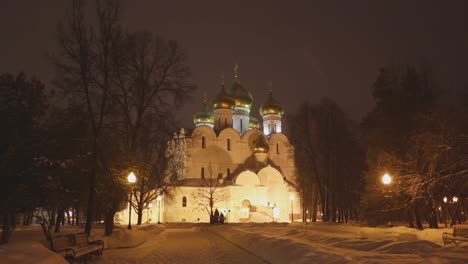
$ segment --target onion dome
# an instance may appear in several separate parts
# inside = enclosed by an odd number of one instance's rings
[[[274,99],[272,95],[272,91],[270,89],[269,97],[265,103],[261,105],[260,110],[260,115],[263,116],[271,114],[274,114],[282,116],[284,113],[284,109],[279,102]]]
[[[260,135],[257,139],[254,146],[254,153],[268,153],[269,149],[269,146],[267,142],[266,141],[265,137],[262,135]]]
[[[203,104],[203,110],[195,114],[194,117],[193,121],[196,126],[209,124],[212,125],[214,124],[214,116],[212,111],[210,111],[205,97]]]
[[[235,106],[238,107],[243,107],[251,109],[253,103],[253,99],[251,94],[248,92],[236,78],[232,85],[228,91],[228,93],[232,98],[235,102]]]
[[[260,126],[259,122],[255,117],[251,116],[249,118],[249,128],[252,129],[258,129]]]
[[[225,90],[224,87],[224,83],[221,88],[221,90],[219,94],[213,99],[212,103],[213,109],[232,109],[234,108],[236,103],[235,102],[228,94]]]

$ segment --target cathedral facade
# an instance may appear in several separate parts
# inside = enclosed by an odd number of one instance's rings
[[[190,131],[181,129],[170,144],[173,166],[177,167],[177,183],[170,196],[160,197],[147,209],[145,222],[210,222],[210,214],[218,210],[226,222],[290,222],[292,217],[301,220],[300,199],[295,187],[296,172],[294,161],[294,152],[286,135],[282,133],[282,119],[284,110],[280,103],[274,99],[271,90],[258,110],[262,120],[261,124],[252,114],[253,99],[249,91],[240,83],[235,69],[234,80],[226,89],[223,81],[216,96],[210,104],[204,99],[202,110],[194,115],[194,128]],[[128,221],[128,210],[123,210],[118,217],[123,224]],[[132,215],[132,219],[136,219],[136,215]]]
[[[210,211],[217,209],[227,222],[254,222],[291,221],[293,211],[296,219],[300,219],[300,201],[295,189],[295,168],[293,150],[286,135],[282,133],[282,117],[285,109],[274,99],[271,91],[259,110],[262,121],[261,127],[259,121],[251,115],[253,99],[249,92],[240,82],[235,72],[233,83],[227,88],[222,84],[219,92],[210,105],[205,99],[202,110],[194,115],[194,129],[189,134],[182,130],[175,138],[175,148],[184,155],[180,160],[183,168],[172,198],[165,200],[162,216],[164,222],[209,222]]]

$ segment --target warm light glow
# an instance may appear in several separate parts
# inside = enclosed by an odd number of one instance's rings
[[[149,203],[148,207],[151,208],[153,207],[153,204],[151,203]]]
[[[294,194],[290,194],[289,197],[290,200],[293,201],[295,200],[295,195]]]
[[[444,197],[443,199],[444,203],[447,203],[447,199],[448,201],[447,197]]]
[[[392,179],[390,175],[386,173],[385,173],[382,178],[382,180],[383,184],[388,185],[392,182]]]
[[[157,201],[161,201],[162,200],[162,196],[158,195],[156,199]]]
[[[458,197],[454,196],[452,200],[455,204],[458,200]]]
[[[134,173],[132,172],[131,171],[127,178],[128,182],[131,183],[135,183],[136,181],[136,177]]]
[[[273,217],[275,218],[279,218],[280,216],[280,208],[276,207],[274,207],[273,210]]]

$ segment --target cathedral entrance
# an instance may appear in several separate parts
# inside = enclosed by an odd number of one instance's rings
[[[251,203],[249,200],[246,199],[242,201],[242,203],[241,212],[239,221],[242,222],[246,222],[250,219],[250,215]]]

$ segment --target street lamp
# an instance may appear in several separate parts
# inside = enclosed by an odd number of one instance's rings
[[[156,223],[160,224],[160,220],[161,208],[161,204],[162,196],[158,195],[156,200],[158,201],[158,208],[159,206],[158,213],[158,222]]]
[[[127,178],[128,181],[130,185],[131,189],[131,191],[129,195],[129,222],[127,227],[129,230],[132,229],[131,222],[131,203],[133,191],[133,183],[137,182],[136,181],[136,177],[134,173],[132,172],[131,171]]]
[[[457,219],[459,223],[461,223],[460,216],[458,208],[458,203],[457,205],[458,199],[459,198],[455,196],[452,199],[453,204],[454,202],[454,212],[451,223],[452,227],[455,223],[456,224]]]
[[[294,217],[293,210],[293,201],[295,200],[295,196],[294,194],[290,194],[289,198],[291,202],[291,223],[292,223],[294,218],[292,217]]]
[[[383,184],[387,185],[391,184],[392,180],[391,176],[389,174],[385,173],[382,178],[382,180]]]
[[[387,189],[388,190],[386,190],[388,194],[386,196],[388,199],[388,208],[389,222],[390,227],[392,223],[391,210],[390,193],[390,192],[387,187],[386,187]],[[392,177],[387,173],[385,173],[382,177],[382,182],[385,186],[388,186],[390,185],[392,181]]]
[[[447,226],[447,222],[448,206],[447,204],[448,200],[446,196],[445,198],[444,196],[443,201],[445,205],[444,216],[444,222],[446,228]]]

